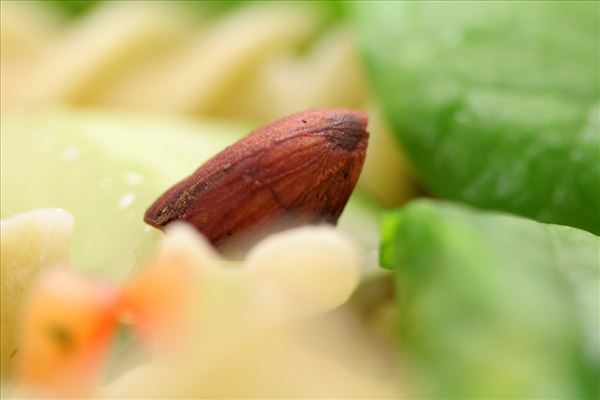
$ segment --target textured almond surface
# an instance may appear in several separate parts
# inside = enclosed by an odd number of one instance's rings
[[[290,115],[258,129],[214,157],[188,177],[164,193],[147,211],[144,220],[151,225],[161,228],[174,221],[181,220],[192,224],[216,246],[244,241],[258,233],[264,233],[308,223],[336,223],[354,188],[362,168],[368,139],[366,115],[357,111],[342,109],[314,110]]]

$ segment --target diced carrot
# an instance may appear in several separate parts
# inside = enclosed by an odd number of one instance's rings
[[[56,268],[42,274],[39,282],[32,292],[23,314],[21,345],[19,349],[17,375],[20,385],[50,393],[70,395],[82,393],[89,389],[97,376],[116,325],[116,313],[120,306],[120,292],[113,287],[81,277],[63,268]]]
[[[123,308],[121,314],[125,320],[131,322],[138,328],[143,337],[158,345],[171,346],[179,337],[179,333],[183,330],[191,297],[192,283],[192,278],[189,270],[175,259],[168,263],[160,263],[152,264],[135,276],[123,286]]]

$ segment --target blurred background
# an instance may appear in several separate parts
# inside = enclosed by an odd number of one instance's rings
[[[215,118],[240,121],[256,126],[287,114],[311,108],[348,107],[369,110],[371,117],[370,129],[372,136],[368,150],[379,157],[368,157],[360,186],[387,206],[398,205],[415,192],[403,157],[378,116],[378,112],[368,92],[355,38],[341,2],[321,1],[292,2],[284,1],[104,1],[100,0],[62,1],[2,1],[1,44],[1,111],[29,110],[55,106],[99,108],[140,113],[179,115],[195,118]]]

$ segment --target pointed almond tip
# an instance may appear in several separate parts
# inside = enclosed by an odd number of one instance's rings
[[[145,223],[154,227],[156,227],[155,222],[154,224],[153,207],[155,205],[151,205],[149,209],[144,213],[143,220]]]
[[[335,121],[350,123],[358,125],[358,127],[366,130],[368,123],[368,115],[364,112],[360,110],[343,108],[336,108],[338,109],[333,109],[317,110],[320,114],[328,119]]]
[[[346,119],[354,122],[361,125],[365,131],[368,124],[368,116],[365,112],[358,110],[348,109],[346,110],[342,110],[347,114]]]
[[[146,211],[143,218],[144,222],[151,226],[159,229],[163,229],[166,225],[168,221],[165,221],[164,217],[161,218],[162,201],[163,197],[158,198]]]
[[[352,151],[356,149],[362,142],[365,147],[369,135],[367,131],[368,115],[362,111],[351,109],[342,109],[334,109],[318,110],[320,116],[329,122],[323,126],[323,132],[326,132],[325,137],[332,143],[346,150]]]

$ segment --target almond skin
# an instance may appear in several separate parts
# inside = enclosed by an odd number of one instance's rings
[[[270,232],[304,224],[336,223],[354,188],[361,171],[368,141],[367,116],[362,112],[345,109],[314,110],[293,114],[259,128],[206,162],[191,175],[171,188],[156,200],[145,213],[144,222],[161,229],[173,221],[184,221],[194,226],[214,245],[219,248]]]

